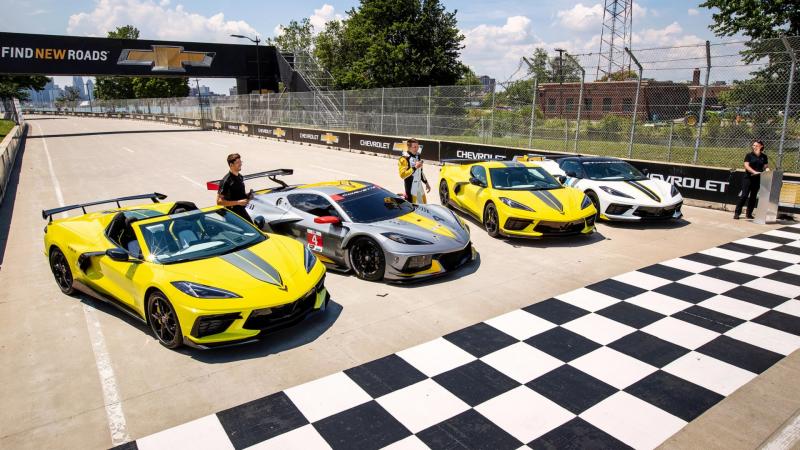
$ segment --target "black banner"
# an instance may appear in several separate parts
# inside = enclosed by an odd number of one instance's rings
[[[375,135],[358,134],[350,133],[350,148],[352,149],[381,154],[387,154],[399,156],[406,150],[406,138]],[[421,151],[424,155],[424,159],[435,161],[439,160],[439,141],[418,140]]]
[[[299,142],[309,143],[341,148],[349,148],[350,144],[349,138],[349,134],[341,132],[293,128],[292,140]]]
[[[455,142],[441,141],[439,154],[441,159],[472,159],[481,160],[485,159],[504,160],[511,160],[516,156],[520,156],[528,154],[538,154],[558,156],[565,153],[536,150],[503,147],[488,145],[459,143]]]
[[[286,141],[291,140],[293,133],[293,129],[288,127],[265,125],[252,125],[252,133],[254,136],[258,136],[279,139]]]
[[[0,73],[11,74],[163,76],[210,77],[236,78],[241,77],[256,78],[256,46],[248,45],[118,39],[12,33],[0,33]],[[262,45],[258,47],[262,81],[276,82],[280,78],[276,47]]]
[[[650,178],[663,180],[676,185],[684,197],[694,199],[720,203],[736,203],[741,189],[744,173],[743,171],[732,171],[728,169],[684,165],[672,163],[663,163],[646,161],[630,160],[629,162],[640,170],[647,170]]]

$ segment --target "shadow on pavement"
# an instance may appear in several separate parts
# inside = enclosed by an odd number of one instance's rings
[[[615,228],[635,230],[668,229],[677,229],[685,227],[691,224],[691,222],[683,218],[675,220],[659,221],[620,222],[601,222],[603,225]]]
[[[22,161],[24,157],[26,146],[26,140],[31,137],[27,135],[21,139],[20,146],[17,151],[16,159],[11,171],[11,175],[7,184],[5,195],[0,206],[0,271],[4,261],[4,256],[7,244],[13,213],[20,176]]]
[[[125,130],[115,131],[93,132],[58,134],[41,135],[33,136],[29,136],[28,139],[52,138],[71,137],[78,137],[100,135],[134,134],[153,133],[168,133],[191,132],[203,131],[204,130],[191,128],[193,129],[167,129],[145,130]]]

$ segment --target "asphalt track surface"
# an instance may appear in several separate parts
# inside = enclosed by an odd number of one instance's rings
[[[245,173],[283,167],[296,169],[286,181],[295,183],[342,179],[364,179],[400,192],[401,186],[393,159],[145,122],[101,119],[37,117],[31,120],[29,136],[0,212],[0,381],[0,448],[105,448],[126,439],[135,439],[411,347],[475,323],[624,272],[776,228],[730,220],[731,213],[685,207],[686,220],[672,224],[636,225],[601,225],[593,236],[541,241],[492,240],[473,223],[473,240],[481,260],[437,281],[405,286],[363,282],[350,275],[329,274],[327,284],[334,302],[327,314],[253,345],[210,351],[170,351],[160,346],[147,329],[115,309],[87,298],[63,296],[52,279],[42,248],[42,209],[84,201],[156,191],[203,206],[213,203],[214,194],[205,189],[205,181],[220,178],[226,171],[225,156],[234,151],[242,154]],[[795,352],[701,416],[664,444],[669,447],[751,448],[759,445],[794,415],[800,405],[800,356]],[[427,178],[438,181],[437,166],[426,166]]]

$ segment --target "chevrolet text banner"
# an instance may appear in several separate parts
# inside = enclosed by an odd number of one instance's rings
[[[261,125],[253,124],[252,127],[252,134],[257,136],[274,138],[284,140],[290,140],[293,134],[293,129],[288,127],[265,125]]]
[[[375,153],[395,155],[399,157],[406,149],[406,142],[408,138],[376,135],[371,135],[350,133],[350,148],[352,149]],[[420,140],[418,139],[423,159],[435,161],[439,161],[439,141]]]
[[[189,42],[177,42],[42,35],[0,32],[0,73],[9,74],[84,75],[129,75],[227,77],[254,77],[257,70],[255,62],[255,45],[217,44]],[[274,47],[260,45],[261,76],[263,80],[278,79],[277,55]]]
[[[292,140],[299,142],[310,143],[341,148],[349,148],[350,144],[349,139],[349,134],[342,132],[327,131],[308,129],[304,129],[294,128]]]
[[[447,159],[494,160],[513,160],[514,157],[533,153],[537,154],[557,156],[564,153],[536,150],[531,150],[476,144],[469,144],[453,142],[441,141],[440,146],[440,156],[442,160]]]

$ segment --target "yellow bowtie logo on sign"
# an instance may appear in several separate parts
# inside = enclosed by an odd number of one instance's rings
[[[222,128],[222,124],[219,122],[214,122],[214,125],[213,123],[214,128],[220,129]]]
[[[277,137],[284,137],[286,134],[285,130],[284,130],[280,128],[275,128],[273,132],[273,134]]]
[[[239,131],[242,133],[247,133],[248,131],[248,127],[246,125],[242,124],[239,127]]]
[[[330,133],[326,133],[320,137],[320,139],[328,144],[337,143],[339,142],[339,137]]]
[[[130,49],[123,49],[117,62],[120,65],[134,65],[151,66],[153,72],[168,72],[179,73],[186,72],[185,67],[189,66],[196,67],[210,67],[215,56],[215,52],[190,52],[184,51],[182,46],[172,46],[152,45],[152,50]]]

